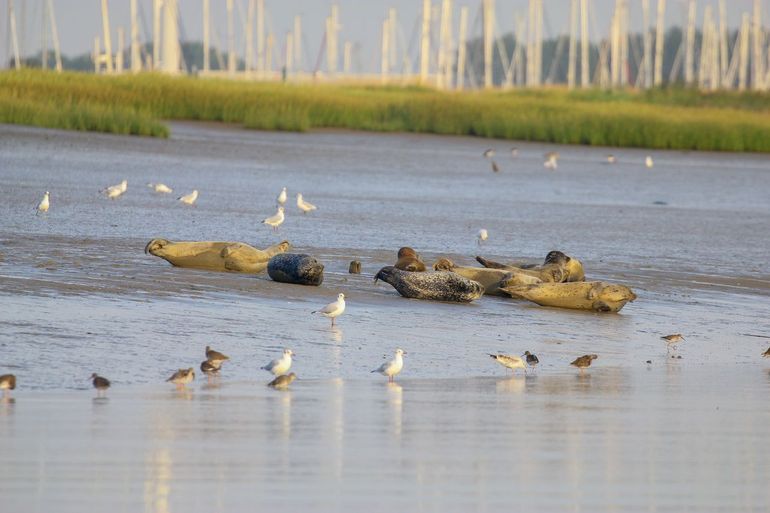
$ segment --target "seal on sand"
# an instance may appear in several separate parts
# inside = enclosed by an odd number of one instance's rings
[[[426,271],[425,265],[415,250],[409,247],[403,247],[399,249],[397,257],[399,258],[394,266],[395,268],[403,271],[418,272],[422,272]]]
[[[401,296],[409,298],[456,302],[469,302],[481,297],[484,292],[484,286],[477,282],[465,278],[453,272],[442,271],[418,273],[399,270],[392,266],[385,266],[377,273],[374,281],[382,280],[393,286]]]
[[[507,287],[500,289],[514,298],[526,299],[542,306],[547,306],[603,312],[618,312],[628,301],[634,301],[637,297],[630,288],[622,285],[599,282],[576,282],[572,283],[544,283],[515,287]]]
[[[174,266],[217,271],[231,271],[249,273],[258,273],[264,271],[271,257],[289,250],[291,246],[287,240],[269,247],[264,250],[260,250],[242,242],[219,242],[205,241],[175,242],[164,239],[157,238],[152,240],[145,246],[145,253],[160,257],[166,260]]]
[[[559,251],[551,251],[546,255],[543,265],[538,266],[534,266],[523,264],[515,264],[509,265],[496,262],[477,256],[476,259],[482,266],[489,268],[506,270],[516,272],[522,272],[539,278],[543,281],[550,282],[577,282],[586,280],[582,264],[578,259],[569,256]]]
[[[446,258],[441,258],[433,264],[433,269],[437,271],[451,271],[463,277],[480,283],[485,289],[485,295],[492,295],[509,297],[510,296],[499,289],[506,287],[526,285],[543,282],[540,279],[526,274],[508,271],[500,269],[457,266],[450,260]]]
[[[309,255],[284,253],[276,255],[270,259],[267,268],[268,273],[271,279],[278,282],[315,286],[319,286],[323,281],[323,274],[324,266],[316,259]]]

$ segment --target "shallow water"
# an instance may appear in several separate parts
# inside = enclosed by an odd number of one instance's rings
[[[763,261],[770,252],[770,161],[765,156],[654,152],[655,168],[643,167],[644,151],[562,147],[558,172],[542,169],[542,154],[554,146],[520,143],[516,160],[508,153],[511,143],[467,138],[325,132],[306,134],[261,133],[210,125],[174,124],[172,140],[162,141],[0,126],[0,373],[13,372],[20,380],[12,402],[0,403],[0,497],[17,511],[84,510],[233,511],[257,504],[291,510],[548,511],[762,511],[770,504],[767,393],[770,386],[770,365],[759,357],[770,341],[770,276]],[[430,262],[442,254],[469,266],[477,253],[499,260],[538,261],[551,249],[560,249],[583,260],[588,277],[629,284],[640,297],[619,313],[606,315],[553,309],[489,296],[467,306],[406,300],[371,276],[403,245],[412,245]],[[153,236],[177,240],[241,240],[262,248],[285,238],[326,265],[325,283],[319,289],[278,284],[265,277],[178,269],[141,251]],[[175,368],[199,365],[206,343],[232,356],[215,386],[200,378],[187,395],[161,385]],[[299,353],[293,368],[300,377],[288,393],[264,388],[270,377],[258,369],[287,345]],[[510,379],[486,352],[537,352],[543,364],[531,376]],[[400,346],[409,352],[398,385],[390,387],[369,372]],[[336,329],[309,313],[343,291],[349,304]],[[261,224],[281,187],[288,186],[287,221],[276,234]],[[86,377],[97,370],[115,383],[106,400],[93,400]],[[127,178],[129,191],[115,202],[98,195],[98,189]],[[659,336],[680,331],[687,337],[672,360]],[[601,357],[581,376],[567,363],[588,351]],[[303,217],[293,205],[296,191],[320,208]],[[174,198],[195,188],[202,192],[195,208],[182,207]],[[51,212],[37,217],[33,211],[44,190],[51,190]],[[496,146],[501,173],[493,175],[481,152]],[[175,189],[173,196],[156,196],[144,184],[160,180]],[[480,227],[488,228],[491,238],[479,249],[474,236]],[[363,275],[346,274],[353,258],[363,261]],[[618,165],[602,164],[608,151],[618,156]]]

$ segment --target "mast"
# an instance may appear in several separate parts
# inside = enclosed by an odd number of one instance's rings
[[[728,33],[727,22],[726,5],[724,0],[719,0],[719,44],[720,66],[721,70],[720,83],[721,86],[727,88],[731,86],[727,82],[727,77],[729,64],[728,61],[729,57],[728,52],[729,47],[728,40]]]
[[[160,60],[161,38],[161,22],[162,10],[161,12],[162,4],[162,0],[153,0],[153,48],[152,65],[151,69],[156,70],[158,67]]]
[[[456,87],[461,90],[464,89],[464,84],[466,60],[466,46],[468,17],[468,6],[463,6],[460,10],[459,30],[458,39],[458,49],[456,81]]]
[[[110,31],[109,14],[107,0],[102,0],[101,4],[102,8],[102,13],[103,33],[105,49],[105,59],[108,73],[112,73],[113,69],[112,58],[112,49]]]
[[[652,36],[650,27],[649,4],[649,0],[642,0],[643,14],[643,19],[644,31],[643,35],[644,51],[643,64],[644,62],[644,87],[648,89],[652,87],[653,83],[652,40]]]
[[[483,19],[484,77],[484,88],[487,89],[493,87],[493,56],[494,26],[494,0],[483,0]]]
[[[747,13],[743,13],[740,34],[740,44],[739,78],[738,87],[739,91],[743,91],[746,89],[747,83],[749,64],[749,47],[750,25],[750,15]]]
[[[584,89],[590,86],[590,70],[589,72],[590,62],[589,47],[590,43],[588,31],[588,7],[587,0],[580,0],[581,34],[581,85]]]
[[[17,31],[16,18],[14,6],[14,0],[8,0],[8,13],[10,28],[10,35],[13,48],[15,69],[21,69],[21,65],[19,45],[19,40]]]
[[[228,56],[227,64],[228,68],[228,74],[232,77],[236,72],[236,68],[237,64],[235,52],[234,18],[233,8],[234,6],[234,0],[226,0],[227,26]]]
[[[61,73],[63,68],[62,65],[60,45],[57,26],[54,8],[51,0],[47,0],[48,6],[48,12],[49,16],[53,42],[54,46],[56,65],[56,71]]]
[[[387,83],[388,78],[390,50],[389,46],[390,30],[389,24],[390,20],[389,18],[385,18],[382,23],[381,44],[381,81],[383,84]]]
[[[576,44],[577,18],[578,0],[571,0],[570,4],[569,41],[568,68],[567,80],[569,89],[574,89],[576,82],[576,52],[577,48]]]
[[[130,26],[131,36],[131,71],[134,73],[140,72],[142,67],[141,60],[139,42],[139,30],[137,16],[137,0],[131,0],[130,5],[131,27]],[[206,63],[206,70],[208,70],[208,64],[207,53],[204,53],[204,63]],[[204,7],[204,20],[207,20],[205,9]],[[204,5],[207,5],[209,0],[204,0]],[[204,51],[206,51],[206,45],[204,42]],[[204,26],[204,34],[206,34],[205,25]]]
[[[431,13],[431,0],[423,0],[422,30],[421,37],[420,66],[420,84],[425,84],[428,78],[430,62],[430,35]]]
[[[654,83],[656,87],[662,85],[663,75],[663,62],[665,34],[665,20],[666,0],[658,0],[657,9],[656,39],[655,46],[655,60]]]
[[[686,33],[685,62],[685,81],[686,85],[692,85],[694,81],[694,71],[693,67],[694,61],[695,31],[696,5],[694,0],[689,0],[688,17],[688,21]]]
[[[168,74],[177,74],[180,70],[180,53],[177,0],[164,0],[164,4],[165,10],[164,14],[163,45],[163,71]]]
[[[760,90],[764,88],[763,79],[762,39],[763,41],[761,13],[761,4],[760,0],[754,0],[753,13],[754,18],[753,23],[753,64],[752,81],[754,90]]]
[[[256,45],[257,59],[256,68],[260,77],[264,74],[266,65],[265,54],[265,38],[264,29],[265,25],[264,4],[264,0],[257,0],[256,9],[256,21],[257,25],[256,30]],[[300,47],[298,43],[300,37],[301,29],[296,28],[296,18],[295,21],[295,54],[299,51]],[[299,59],[295,59],[298,65],[299,63]]]
[[[123,27],[117,27],[117,49],[115,67],[116,65],[116,71],[118,74],[122,74],[124,69],[124,31]]]
[[[300,15],[296,15],[294,19],[294,29],[293,33],[294,41],[293,47],[294,53],[294,65],[298,72],[302,70],[302,43],[301,45],[302,37],[301,38],[302,30],[302,23]],[[263,3],[263,0],[259,1]]]
[[[255,4],[255,0],[248,0],[247,13],[247,20],[245,44],[245,56],[244,71],[247,76],[254,70],[254,33],[253,35],[254,28]],[[287,70],[289,61],[287,55]]]

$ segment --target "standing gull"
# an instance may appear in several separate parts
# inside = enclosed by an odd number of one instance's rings
[[[282,389],[286,389],[296,378],[296,373],[292,372],[286,375],[281,375],[277,377],[267,385],[274,388]]]
[[[583,370],[591,365],[592,361],[598,358],[598,355],[594,354],[589,354],[591,355],[586,355],[579,357],[569,364],[580,369],[582,374]]]
[[[526,357],[526,363],[531,367],[534,369],[535,367],[539,362],[539,360],[537,356],[533,354],[529,351],[525,351],[524,355],[522,355]]]
[[[403,367],[403,355],[406,354],[401,348],[396,349],[394,359],[388,362],[384,363],[379,367],[371,371],[373,373],[377,372],[389,378],[389,382],[393,382],[396,375],[400,373]]]
[[[0,376],[0,390],[3,390],[3,394],[4,396],[8,395],[10,390],[14,390],[16,387],[16,379],[15,375],[11,374],[8,374]]]
[[[677,348],[676,344],[685,340],[682,334],[678,333],[661,337],[662,340],[666,341],[667,345],[667,351],[669,351],[672,347],[675,351]]]
[[[165,381],[176,384],[178,388],[181,388],[193,381],[195,377],[195,374],[193,368],[186,369],[180,369],[177,371],[169,378]]]
[[[488,231],[483,228],[479,230],[477,237],[477,244],[480,246],[482,242],[486,241],[488,238]]]
[[[651,156],[647,156],[645,160],[645,165],[647,168],[651,168],[655,165]]]
[[[296,203],[298,208],[304,213],[306,213],[317,209],[316,206],[304,200],[302,194],[298,192],[296,199]]]
[[[507,368],[511,369],[515,374],[515,369],[519,368],[524,370],[526,375],[526,367],[525,363],[523,359],[519,357],[502,354],[489,354],[489,356],[502,365]]]
[[[49,193],[47,190],[44,195],[44,196],[40,202],[37,207],[37,213],[46,212],[49,210],[50,203],[49,202]]]
[[[147,186],[151,188],[157,193],[163,193],[165,194],[173,192],[173,189],[162,183],[152,184],[154,183],[148,183]]]
[[[116,185],[110,186],[100,191],[108,197],[108,198],[113,199],[117,198],[127,191],[127,180],[123,180],[122,182]]]
[[[198,190],[193,190],[190,194],[184,195],[179,197],[178,200],[179,201],[185,204],[190,205],[194,205],[198,197]]]
[[[281,358],[272,360],[271,362],[261,368],[270,372],[277,376],[286,374],[292,365],[292,357],[295,355],[291,349],[284,349],[283,354]]]
[[[331,319],[331,326],[334,327],[335,323],[335,318],[341,315],[345,310],[346,306],[345,297],[343,293],[339,293],[337,300],[327,305],[320,310],[310,312],[314,314],[319,313],[326,317]]]
[[[606,162],[609,164],[613,164],[616,163],[617,160],[614,154],[608,154],[606,158]]]
[[[545,154],[545,158],[544,167],[550,169],[557,170],[558,166],[559,153],[555,152],[550,152]]]
[[[267,218],[262,221],[262,223],[273,227],[273,231],[277,231],[278,227],[283,223],[285,218],[284,213],[284,206],[279,206],[276,214]]]
[[[276,198],[277,203],[282,206],[286,203],[287,199],[287,188],[285,186]]]
[[[98,375],[97,373],[93,373],[89,379],[91,378],[93,387],[97,390],[97,395],[101,395],[109,388],[111,384],[109,380],[103,377]]]
[[[485,158],[489,159],[495,156],[496,153],[494,149],[490,148],[484,151],[482,155]]]
[[[518,148],[514,147],[515,148],[511,148],[511,156],[514,158],[518,156]]]

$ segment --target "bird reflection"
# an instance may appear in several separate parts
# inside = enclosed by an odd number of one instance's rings
[[[0,396],[0,414],[4,415],[13,413],[16,400],[12,397],[3,395],[4,396]]]
[[[167,448],[163,448],[156,451],[146,462],[146,477],[144,485],[144,493],[145,511],[156,513],[169,513],[169,499],[171,487],[170,485],[172,476],[172,463],[170,452]]]
[[[335,326],[335,327],[332,328],[330,332],[332,341],[337,342],[337,343],[342,342],[343,338],[343,331],[339,328]]]
[[[281,419],[281,435],[288,441],[291,437],[291,417],[292,395],[291,391],[287,389],[281,395],[280,401],[282,418]]]
[[[170,392],[170,397],[174,399],[187,400],[192,400],[193,396],[193,390],[186,387],[179,387]]]
[[[503,393],[505,394],[510,393],[521,394],[524,390],[526,381],[524,377],[514,375],[512,376],[496,380],[495,384],[497,393]]]
[[[402,430],[403,397],[403,390],[402,386],[394,382],[387,382],[387,400],[390,407],[393,431],[394,436],[400,437]]]

